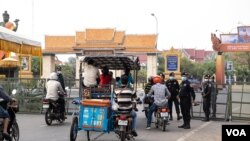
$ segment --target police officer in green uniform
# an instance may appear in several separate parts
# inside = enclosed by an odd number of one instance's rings
[[[191,127],[190,128],[190,123],[191,117],[190,112],[192,101],[192,97],[194,97],[193,93],[191,91],[190,82],[188,80],[188,73],[184,72],[182,74],[182,81],[180,85],[180,89],[179,93],[180,101],[181,112],[183,117],[183,121],[184,121],[183,125],[177,127],[179,128],[190,129]]]
[[[203,105],[203,110],[205,114],[205,118],[203,119],[202,120],[202,121],[206,121],[205,122],[210,120],[209,117],[210,113],[210,109],[211,99],[212,86],[211,82],[209,82],[210,75],[207,74],[206,76],[205,74],[204,81],[202,84],[202,89]]]
[[[179,100],[177,96],[179,92],[180,87],[179,86],[179,82],[175,79],[174,75],[175,76],[174,72],[171,72],[169,75],[169,79],[167,80],[165,84],[168,88],[171,94],[171,96],[168,102],[168,105],[170,110],[169,112],[170,116],[169,120],[173,120],[172,113],[172,108],[174,102],[175,106],[175,107],[177,115],[177,120],[180,120],[182,117],[180,115]]]

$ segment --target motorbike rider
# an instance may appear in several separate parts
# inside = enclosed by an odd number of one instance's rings
[[[53,72],[50,75],[50,80],[47,82],[46,87],[47,90],[46,99],[51,99],[49,100],[58,101],[56,102],[60,105],[61,109],[60,108],[61,112],[62,113],[65,113],[65,102],[64,97],[63,95],[65,94],[63,89],[60,83],[59,81],[58,83],[58,77],[57,73]],[[66,116],[64,114],[62,115]],[[64,117],[65,119],[67,118],[65,117]]]
[[[62,70],[61,66],[57,66],[57,68],[56,72],[58,77],[58,81],[59,81],[64,91],[65,92],[66,92],[65,88],[64,79],[62,72]]]
[[[121,88],[117,88],[115,91],[115,97],[116,105],[115,103],[113,104],[117,106],[117,109],[112,108],[114,109],[112,110],[118,111],[116,112],[124,114],[131,113],[132,121],[132,132],[131,132],[133,136],[138,136],[138,135],[135,128],[136,126],[136,121],[137,115],[135,111],[134,109],[133,111],[133,99],[137,97],[135,92],[128,86],[128,76],[126,75],[122,75],[121,78]]]
[[[11,101],[12,100],[10,96],[6,93],[2,86],[0,84],[0,98],[4,100],[1,102],[0,109],[0,118],[3,118],[3,137],[8,140],[11,140],[11,138],[8,132],[8,128],[10,120],[10,116],[7,110],[6,111],[7,107],[7,103]]]
[[[179,86],[179,82],[175,79],[175,75],[174,72],[171,72],[169,75],[169,79],[167,80],[165,84],[168,88],[171,94],[171,98],[169,99],[168,104],[170,110],[169,112],[170,116],[169,120],[173,120],[172,113],[172,108],[174,102],[175,106],[177,116],[177,120],[180,120],[182,117],[180,115],[179,100],[178,96],[177,96],[179,92],[180,87]]]
[[[168,103],[167,99],[169,99],[171,95],[171,94],[168,89],[165,85],[166,84],[162,84],[162,77],[160,76],[156,76],[153,78],[153,82],[154,84],[151,88],[148,94],[147,95],[147,96],[151,96],[154,92],[153,98],[154,96],[154,102],[150,107],[150,108],[147,118],[148,118],[147,121],[147,125],[146,129],[151,129],[151,125],[152,117],[153,112],[157,109],[158,106],[167,106],[167,101]]]

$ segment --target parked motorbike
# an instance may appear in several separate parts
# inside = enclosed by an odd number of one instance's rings
[[[53,120],[57,120],[58,122],[63,123],[65,120],[65,113],[62,113],[61,110],[62,108],[66,108],[64,107],[63,107],[56,101],[49,99],[43,99],[43,110],[44,108],[46,112],[45,113],[45,121],[47,125],[51,125]]]
[[[7,103],[1,99],[0,100],[0,105],[7,108],[8,113],[9,113],[10,119],[8,130],[8,132],[11,138],[12,139],[8,141],[12,141],[19,141],[20,131],[19,133],[19,128],[16,118],[16,114],[19,110],[18,101],[14,98],[13,97],[11,102]],[[0,141],[5,141],[5,140],[7,141],[8,140],[4,139],[3,134],[3,130],[4,126],[3,124],[3,120],[4,119],[0,118]],[[12,93],[12,95],[15,95],[16,94],[16,90],[13,90]],[[7,107],[6,106],[7,104]]]
[[[156,109],[154,116],[155,114],[155,124],[156,128],[160,128],[159,127],[164,131],[166,131],[166,127],[169,121],[169,108],[165,106],[163,107],[158,107],[157,110]]]
[[[120,114],[116,116],[115,125],[116,123],[115,128],[115,132],[118,136],[118,138],[122,141],[134,139],[134,137],[132,133],[132,118],[130,114]]]

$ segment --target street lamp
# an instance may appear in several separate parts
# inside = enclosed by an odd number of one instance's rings
[[[155,14],[153,13],[151,13],[151,17],[152,16],[155,18],[156,22],[156,35],[158,35],[158,20]]]
[[[158,52],[157,48],[158,38],[158,20],[155,14],[153,13],[151,13],[151,17],[152,15],[155,19],[156,23],[156,51],[157,49],[156,54],[156,75],[158,71]]]

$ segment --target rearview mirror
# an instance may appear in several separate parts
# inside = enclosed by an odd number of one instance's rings
[[[15,89],[12,90],[12,95],[15,95],[17,92],[17,90]]]

